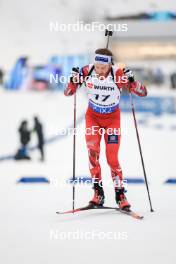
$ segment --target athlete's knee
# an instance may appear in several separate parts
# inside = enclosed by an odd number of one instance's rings
[[[92,154],[95,153],[99,153],[100,151],[100,149],[99,142],[95,140],[86,140],[86,143],[88,151],[92,153]]]
[[[99,162],[99,151],[97,150],[92,149],[88,149],[89,159],[93,161],[94,161],[94,163],[98,164]]]

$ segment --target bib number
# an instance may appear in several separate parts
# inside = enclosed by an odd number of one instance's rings
[[[103,102],[104,102],[111,96],[109,95],[103,95],[95,94],[95,100],[99,100],[99,99]],[[101,96],[101,97],[100,98],[100,96]]]

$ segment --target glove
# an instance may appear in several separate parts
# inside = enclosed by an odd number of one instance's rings
[[[129,82],[131,82],[131,83],[135,81],[134,79],[134,75],[132,71],[128,68],[124,68],[123,71],[124,73],[127,77]]]
[[[79,71],[79,67],[73,67],[70,75],[70,81],[73,83],[79,83],[80,76]]]
[[[133,83],[130,83],[129,91],[137,95],[142,97],[147,96],[147,90],[145,86],[143,85],[138,81],[134,81]]]

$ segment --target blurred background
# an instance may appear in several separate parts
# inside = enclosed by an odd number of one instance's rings
[[[168,216],[168,203],[174,207],[175,193],[173,186],[176,182],[175,150],[176,146],[176,8],[175,0],[143,0],[111,0],[107,1],[97,0],[92,1],[70,0],[13,0],[0,0],[0,30],[1,34],[0,47],[0,115],[1,124],[0,137],[0,153],[1,185],[0,198],[6,201],[1,210],[4,227],[1,236],[12,250],[13,254],[8,256],[4,243],[2,259],[7,263],[22,263],[22,257],[28,253],[29,248],[33,249],[35,253],[24,263],[49,263],[49,257],[53,256],[52,250],[47,252],[49,245],[48,228],[60,228],[67,230],[68,226],[62,222],[59,227],[58,220],[53,215],[58,208],[65,209],[71,207],[72,190],[70,184],[67,189],[59,185],[60,181],[65,182],[72,177],[72,137],[61,133],[61,129],[65,129],[73,126],[73,98],[64,97],[63,92],[65,85],[59,80],[51,83],[51,76],[69,76],[72,66],[81,67],[92,61],[94,51],[98,48],[105,47],[106,41],[103,30],[59,30],[61,24],[68,25],[78,24],[85,25],[97,22],[105,27],[109,24],[116,25],[117,29],[110,41],[110,49],[114,52],[115,65],[126,65],[134,71],[136,77],[148,87],[148,97],[142,99],[134,96],[136,114],[144,154],[144,158],[155,208],[161,213]],[[120,160],[124,173],[124,177],[129,179],[132,184],[129,188],[129,199],[139,211],[145,214],[148,202],[146,197],[142,171],[128,94],[124,92],[121,99],[122,117],[122,132],[123,136],[120,153]],[[77,139],[77,154],[76,176],[84,179],[89,176],[87,151],[83,133],[79,133]],[[174,249],[168,248],[167,241],[173,239],[168,230],[165,241],[160,248],[156,248],[165,238],[163,234],[158,235],[153,245],[156,249],[155,261],[169,261],[173,264]],[[150,236],[159,231],[157,213],[146,227],[145,233],[136,233],[141,254],[146,251],[142,246],[146,237],[146,246],[152,241]],[[87,105],[87,99],[84,87],[78,91],[77,108],[77,124],[81,132],[84,127],[84,115]],[[92,195],[90,186],[76,186],[79,190],[77,196],[77,206],[85,205]],[[104,155],[104,146],[102,142],[102,152],[101,159],[103,171],[103,177],[111,177]],[[85,226],[78,221],[70,224],[69,229],[77,223],[84,229],[90,224],[94,227],[90,219],[84,219]],[[137,247],[133,247],[130,241],[121,247],[122,253],[127,245],[128,252],[134,253]],[[107,202],[113,205],[115,199],[107,187]],[[106,224],[111,222],[111,228],[116,228],[116,222],[109,217],[102,227],[106,229]],[[72,255],[66,256],[62,251],[61,258],[66,257],[72,262]],[[173,226],[171,221],[165,218],[168,227]],[[126,224],[127,231],[132,232],[133,227]],[[29,247],[22,244],[27,239],[30,243]],[[146,263],[151,260],[149,254],[146,258]],[[160,254],[160,250],[166,250],[165,255]],[[113,243],[109,249],[115,252]],[[77,245],[69,244],[70,250]],[[41,254],[46,248],[47,256]],[[24,254],[18,255],[21,247]],[[124,229],[120,221],[118,227]],[[94,243],[90,247],[94,253]],[[10,225],[13,217],[14,226]],[[54,251],[59,244],[54,244]],[[163,222],[162,231],[166,227]],[[51,262],[56,263],[57,257]],[[103,261],[108,260],[105,255]]]
[[[1,57],[0,66],[1,70],[0,79],[3,88],[11,90],[21,90],[25,89],[30,90],[56,89],[61,87],[49,87],[48,82],[48,72],[53,72],[57,71],[60,74],[68,74],[70,68],[70,64],[76,64],[83,65],[90,62],[90,57],[95,49],[105,45],[104,31],[96,29],[91,32],[83,30],[78,31],[68,30],[59,30],[59,24],[74,24],[79,21],[85,25],[96,21],[104,25],[115,24],[118,30],[114,34],[112,41],[112,48],[117,62],[122,62],[135,68],[141,78],[147,82],[148,86],[156,86],[160,89],[163,88],[173,89],[176,87],[175,80],[175,58],[176,54],[175,37],[175,25],[176,15],[174,7],[174,1],[145,1],[141,2],[136,0],[132,2],[127,0],[119,1],[112,0],[106,4],[99,0],[94,0],[94,8],[92,8],[92,3],[87,3],[77,0],[72,1],[64,0],[56,0],[31,2],[17,0],[12,2],[8,0],[6,1],[1,0],[0,4],[1,10],[0,24],[2,37],[0,45],[1,51]],[[127,24],[127,31],[120,31],[120,25]]]

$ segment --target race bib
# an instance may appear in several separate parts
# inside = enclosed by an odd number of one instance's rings
[[[106,79],[102,80],[100,80],[94,75],[92,76],[90,76],[86,82],[86,88],[88,96],[89,101],[89,105],[95,112],[102,113],[109,113],[113,112],[119,107],[120,95],[120,91],[116,84],[114,82],[111,75],[108,75]]]

